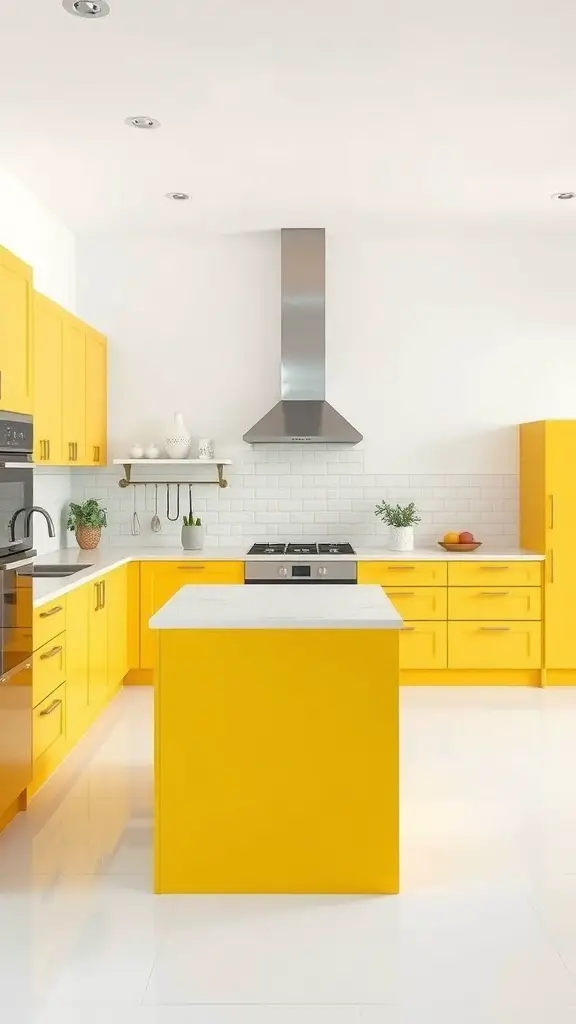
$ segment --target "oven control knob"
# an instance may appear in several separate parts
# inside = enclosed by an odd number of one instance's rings
[[[286,566],[281,566],[278,570],[278,572],[279,576],[283,577],[287,577],[288,575],[288,570]]]
[[[327,570],[325,567],[321,566],[317,569],[317,575],[320,577],[325,577],[327,574]]]

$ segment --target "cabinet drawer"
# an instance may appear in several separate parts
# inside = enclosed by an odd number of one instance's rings
[[[541,667],[541,623],[533,622],[501,621],[496,622],[476,621],[448,623],[448,667],[460,669],[537,669]]]
[[[541,586],[541,562],[514,561],[510,562],[501,561],[469,562],[448,563],[448,585],[473,586],[482,586],[486,584],[499,587],[514,586]]]
[[[528,620],[541,620],[541,612],[542,592],[540,587],[494,587],[448,587],[448,618],[452,620],[464,619],[481,620],[507,619]]]
[[[439,586],[446,585],[447,579],[447,567],[445,561],[391,561],[358,562],[358,582],[365,584],[379,584],[386,587],[391,586],[399,586],[404,588],[404,583],[408,585],[407,589],[417,586]]]
[[[33,702],[34,708],[65,680],[65,644],[66,634],[62,633],[33,653]]]
[[[66,627],[65,598],[61,598],[51,603],[47,603],[38,608],[34,609],[33,618],[33,637],[34,651],[64,631]]]
[[[205,562],[191,560],[180,563],[166,563],[162,568],[161,572],[170,575],[179,586],[183,586],[194,583],[244,584],[244,562],[209,561]]]
[[[407,621],[400,634],[400,651],[399,655],[400,669],[410,670],[425,669],[442,669],[447,667],[447,622],[427,622],[419,621],[413,622]]]
[[[447,616],[447,588],[443,587],[385,587],[386,593],[404,620],[445,620]]]
[[[59,749],[65,741],[66,701],[65,691],[67,687],[63,684],[51,693],[39,704],[33,710],[33,756],[35,762],[44,755],[54,752],[55,747]]]

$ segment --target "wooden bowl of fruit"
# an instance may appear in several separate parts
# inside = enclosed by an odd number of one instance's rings
[[[465,531],[460,533],[452,532],[445,535],[443,541],[438,542],[443,549],[450,552],[468,553],[474,551],[481,546],[481,542],[475,540],[472,533]]]

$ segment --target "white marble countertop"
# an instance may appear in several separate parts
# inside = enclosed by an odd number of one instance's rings
[[[134,561],[168,561],[183,562],[192,560],[199,561],[270,561],[271,556],[247,556],[252,542],[248,541],[240,547],[209,547],[201,551],[185,552],[180,547],[103,547],[93,551],[85,551],[75,548],[69,548],[37,558],[34,564],[77,565],[86,567],[72,576],[42,579],[34,578],[33,585],[35,607],[62,596],[87,582],[126,563]],[[515,548],[492,549],[483,546],[474,552],[466,554],[449,553],[440,548],[417,548],[411,552],[393,552],[381,547],[355,547],[355,554],[349,556],[327,555],[305,556],[290,555],[276,556],[283,561],[382,561],[445,560],[450,561],[477,560],[544,560],[544,555]]]
[[[235,587],[224,585],[189,585],[180,589],[149,621],[150,628],[163,630],[196,629],[401,629],[403,621],[382,589],[376,585],[357,586],[334,584],[310,587],[265,584],[257,586]]]

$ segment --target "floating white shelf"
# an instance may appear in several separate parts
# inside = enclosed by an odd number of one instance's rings
[[[209,466],[218,465],[232,465],[232,460],[219,458],[209,459],[173,459],[169,458],[165,459],[154,459],[140,458],[138,459],[128,458],[113,459],[113,465],[205,465]]]

